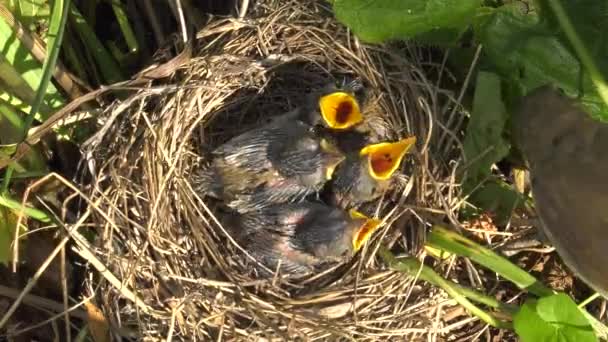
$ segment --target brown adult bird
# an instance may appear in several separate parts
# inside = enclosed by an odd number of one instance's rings
[[[338,166],[331,181],[328,193],[329,203],[345,209],[349,209],[378,198],[393,184],[394,175],[406,153],[416,142],[416,137],[410,137],[394,142],[383,142],[366,146],[357,153],[348,155],[345,161]]]
[[[322,263],[329,261],[336,261],[354,255],[369,239],[379,226],[382,221],[375,219],[370,219],[355,211],[348,212],[316,202],[305,201],[299,203],[281,204],[266,207],[258,211],[232,216],[228,222],[230,230],[234,238],[253,256],[271,271],[275,271],[280,266],[280,272],[288,274],[301,274],[312,270]]]
[[[576,101],[562,94],[553,86],[541,86],[524,97],[513,118],[513,136],[516,146],[520,149],[529,168],[531,179],[531,187],[536,207],[544,232],[568,267],[595,290],[604,296],[608,297],[608,264],[605,259],[608,248],[608,195],[608,125],[592,119]]]
[[[259,209],[270,204],[297,201],[319,191],[332,176],[335,168],[345,157],[332,141],[331,137],[327,136],[321,131],[300,121],[283,121],[279,120],[246,132],[231,139],[211,152],[207,164],[193,172],[192,181],[197,192],[223,200],[226,205],[240,212],[244,212]]]

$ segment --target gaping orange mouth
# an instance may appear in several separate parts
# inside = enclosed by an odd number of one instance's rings
[[[381,220],[369,218],[354,209],[350,211],[350,217],[355,218],[363,219],[365,220],[353,236],[352,242],[354,251],[358,251],[370,238],[375,231],[377,230],[381,223]]]
[[[320,112],[327,125],[333,129],[347,129],[357,124],[363,120],[358,103],[352,95],[344,92],[336,92],[323,96],[319,101]]]
[[[416,141],[416,137],[409,137],[393,143],[386,142],[369,145],[360,150],[360,156],[368,156],[368,169],[370,174],[374,179],[381,180],[386,180],[390,178],[399,166],[403,158],[407,152]]]

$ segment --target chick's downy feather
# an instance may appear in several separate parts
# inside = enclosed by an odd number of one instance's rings
[[[193,179],[198,191],[224,200],[228,206],[241,211],[255,210],[271,203],[298,201],[311,194],[319,191],[328,179],[328,170],[332,170],[343,158],[340,151],[332,147],[331,141],[325,141],[321,133],[305,123],[297,121],[277,121],[242,134],[233,138],[213,151],[211,162],[206,166],[195,172]]]

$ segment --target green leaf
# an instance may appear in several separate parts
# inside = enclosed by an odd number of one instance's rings
[[[0,4],[5,5],[16,18],[24,25],[30,29],[30,31],[35,31],[36,25],[40,25],[48,21],[50,13],[50,9],[48,4],[48,0],[29,0],[25,1],[21,0],[0,0]]]
[[[581,102],[592,114],[596,118],[608,119],[608,109],[595,90],[593,83],[587,74],[583,72],[581,65],[576,56],[570,49],[567,44],[549,28],[535,14],[525,14],[521,12],[520,7],[506,5],[490,11],[486,10],[476,17],[474,28],[476,40],[483,45],[483,58],[493,65],[495,69],[506,81],[510,82],[509,88],[519,88],[519,93],[524,94],[539,86],[551,83],[563,89],[568,95],[575,97],[582,95]]]
[[[529,299],[514,316],[514,324],[515,330],[523,342],[532,341],[549,341],[554,342],[563,341],[590,342],[598,340],[594,333],[589,321],[585,317],[570,297],[562,293],[544,297],[537,300]]]
[[[577,34],[592,54],[596,63],[597,63],[604,75],[608,75],[608,36],[604,35],[608,27],[608,1],[586,0],[561,0],[560,2],[566,13],[570,14],[569,18]],[[546,21],[548,27],[560,37],[566,43],[568,40],[563,29],[560,25],[555,13],[550,7],[547,0],[536,0],[540,7],[543,20]],[[570,44],[566,44],[570,51],[574,54],[575,50]]]
[[[346,0],[335,0],[332,5],[337,19],[353,30],[356,35],[362,40],[375,43],[397,39],[412,39],[417,37],[421,40],[435,42],[456,41],[468,27],[472,20],[477,8],[481,6],[481,0]]]
[[[36,88],[36,96],[33,101],[31,110],[25,124],[27,131],[40,107],[44,98],[50,89],[55,89],[52,85],[51,80],[59,53],[67,19],[70,0],[55,0],[54,3],[49,25],[49,35],[47,45],[47,55],[43,63],[42,72],[39,83]]]
[[[502,100],[500,77],[496,74],[488,72],[479,72],[477,78],[473,103],[473,108],[463,144],[468,166],[467,170],[468,174],[469,186],[473,186],[491,174],[491,165],[504,158],[508,154],[510,146],[502,136],[508,117],[506,108]]]
[[[15,200],[11,198],[6,195],[0,195],[0,206],[15,210],[18,213],[22,211],[27,216],[34,219],[38,220],[38,221],[47,223],[51,221],[50,217],[44,212],[35,208],[30,207],[26,206],[22,206],[22,203]]]
[[[12,28],[5,19],[0,17],[0,48],[2,52],[0,59],[3,71],[0,75],[0,79],[7,85],[7,91],[12,89],[14,84],[20,86],[15,90],[23,90],[17,93],[10,91],[25,101],[31,101],[32,90],[36,90],[40,84],[43,74],[43,68],[37,60],[32,55],[29,50],[16,36]],[[54,85],[50,84],[44,96],[44,104],[52,108],[60,108],[64,103],[64,99]],[[23,89],[25,84],[30,88],[28,89]]]

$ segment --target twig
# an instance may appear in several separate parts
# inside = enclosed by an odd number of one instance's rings
[[[249,0],[242,0],[241,3],[239,10],[238,17],[239,19],[243,19],[246,15],[248,10],[249,2]]]
[[[85,311],[81,309],[77,309],[77,306],[67,310],[64,310],[64,306],[60,303],[46,298],[31,294],[28,294],[23,297],[23,303],[30,306],[44,308],[44,309],[59,313],[63,315],[65,311],[70,311],[72,316],[83,320],[87,320],[87,315]],[[19,297],[21,291],[19,290],[4,286],[5,285],[0,285],[0,296],[8,297],[15,299]]]

